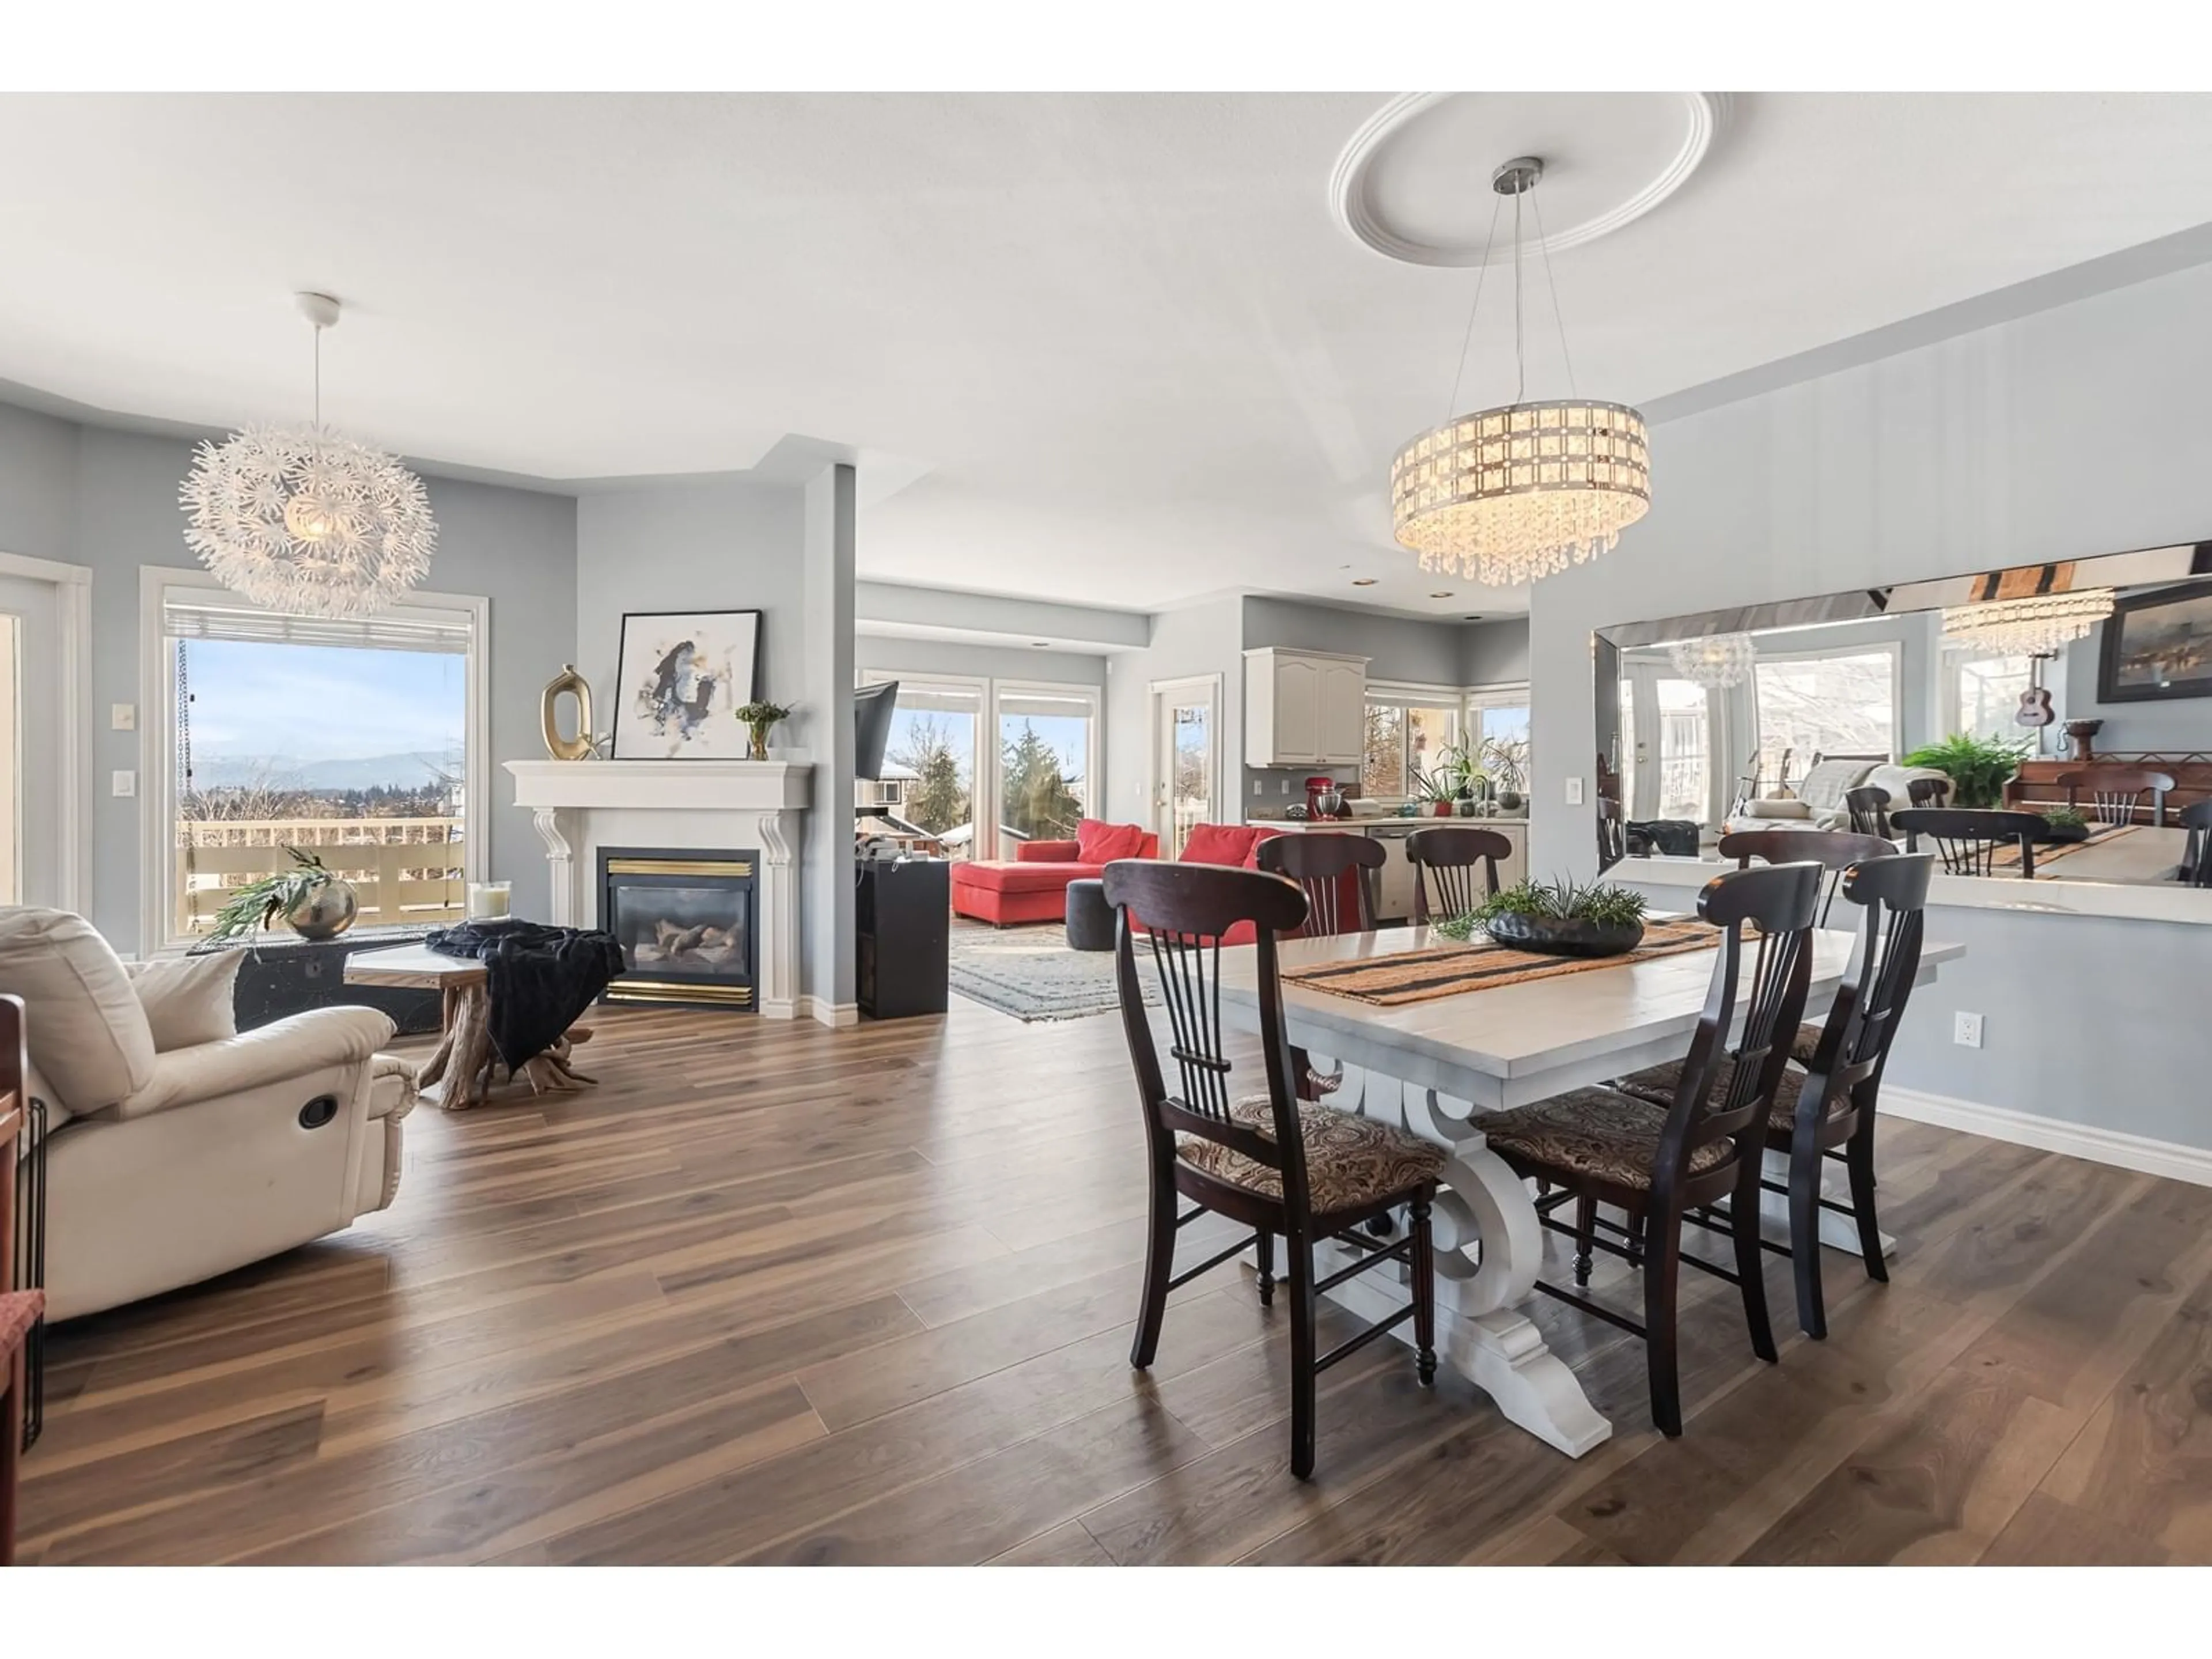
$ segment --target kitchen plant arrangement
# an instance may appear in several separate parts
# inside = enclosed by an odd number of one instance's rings
[[[288,845],[282,848],[294,860],[291,867],[258,878],[237,889],[216,915],[210,937],[219,941],[247,932],[257,933],[281,915],[299,936],[316,942],[334,938],[351,927],[357,914],[357,896],[351,884],[329,870],[315,853]]]
[[[1519,811],[1523,803],[1523,793],[1527,787],[1529,744],[1527,738],[1489,738],[1483,743],[1481,757],[1489,775],[1498,783],[1498,805],[1507,811]]]
[[[1437,931],[1449,938],[1466,939],[1479,927],[1498,945],[1541,954],[1591,957],[1626,954],[1642,942],[1647,901],[1635,890],[1613,884],[1578,884],[1565,878],[1546,883],[1527,878],[1493,895],[1473,912],[1438,925]]]
[[[1952,781],[1949,805],[1969,809],[1990,809],[2001,805],[2003,789],[2033,745],[2034,738],[2007,739],[1958,733],[1912,750],[1903,757],[1901,765],[1939,770]]]
[[[735,709],[735,717],[749,729],[750,748],[749,758],[763,762],[769,758],[769,736],[775,725],[789,718],[793,708],[770,702],[756,700]]]

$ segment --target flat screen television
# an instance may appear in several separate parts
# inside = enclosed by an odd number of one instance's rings
[[[881,778],[899,684],[892,681],[862,687],[854,693],[855,744],[855,777],[872,781]]]

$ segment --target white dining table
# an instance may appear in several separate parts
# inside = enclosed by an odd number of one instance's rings
[[[1284,981],[1282,999],[1288,1041],[1307,1050],[1317,1069],[1342,1068],[1341,1084],[1324,1098],[1334,1107],[1401,1125],[1452,1149],[1433,1209],[1440,1347],[1455,1368],[1492,1398],[1507,1419],[1571,1455],[1580,1456],[1607,1438],[1613,1430],[1522,1308],[1532,1294],[1543,1255],[1542,1232],[1531,1188],[1486,1146],[1481,1116],[1685,1055],[1708,992],[1716,954],[1699,950],[1386,1007]],[[1419,927],[1280,942],[1281,968],[1389,955],[1451,942]],[[1223,1021],[1236,1030],[1259,1030],[1255,946],[1222,951],[1219,989]],[[1816,933],[1807,1018],[1821,1017],[1832,1002],[1856,939],[1849,931]],[[1407,1292],[1363,1274],[1329,1295],[1366,1318],[1380,1317],[1401,1304]],[[1923,944],[1919,983],[1964,953],[1964,945],[1932,941]],[[1352,1258],[1338,1246],[1323,1247],[1319,1274]]]

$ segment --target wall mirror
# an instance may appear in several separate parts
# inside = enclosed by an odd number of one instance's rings
[[[1595,636],[1598,787],[1595,823],[1601,866],[1626,858],[1716,860],[1722,836],[1735,830],[1857,831],[1937,853],[1946,872],[1993,881],[2118,885],[2170,894],[2212,886],[2212,541],[2118,553],[1609,627]]]

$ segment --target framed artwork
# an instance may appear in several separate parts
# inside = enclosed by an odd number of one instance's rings
[[[627,613],[623,617],[612,745],[614,759],[744,759],[749,751],[748,730],[734,718],[736,709],[757,698],[762,611],[753,610]]]
[[[2200,581],[2121,597],[2112,617],[2102,624],[2098,701],[2106,703],[2212,696],[2212,581]]]

